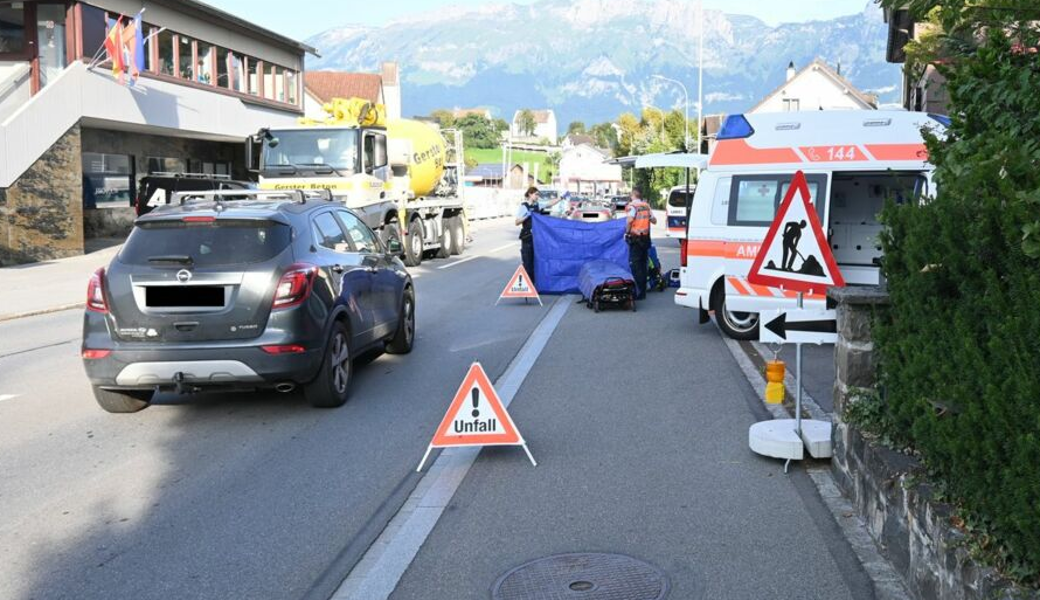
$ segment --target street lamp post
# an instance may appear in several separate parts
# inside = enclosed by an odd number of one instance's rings
[[[680,81],[660,75],[653,75],[654,78],[673,83],[680,86],[684,94],[684,151],[688,152],[690,147],[689,124],[689,117],[688,113],[689,103],[689,95],[686,86]]]

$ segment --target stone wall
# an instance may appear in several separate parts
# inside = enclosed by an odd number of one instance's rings
[[[902,576],[910,593],[919,600],[1040,600],[1040,594],[1018,591],[990,568],[980,566],[971,557],[964,534],[950,523],[954,507],[934,500],[932,487],[924,480],[924,470],[917,459],[877,444],[852,425],[843,421],[844,408],[857,388],[876,388],[875,354],[871,334],[871,323],[876,310],[888,302],[887,294],[877,287],[852,287],[831,290],[828,295],[837,306],[839,341],[835,350],[837,376],[834,391],[834,414],[832,471],[839,485],[866,521],[868,528],[884,555]]]
[[[82,254],[84,245],[83,228],[81,147],[81,128],[77,125],[71,128],[10,187],[0,191],[0,266],[54,259]]]

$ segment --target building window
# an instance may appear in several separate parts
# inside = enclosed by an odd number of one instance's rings
[[[183,35],[177,35],[178,59],[178,69],[177,76],[184,79],[192,80],[196,80],[197,63],[194,50],[195,46],[195,40]]]
[[[15,55],[21,54],[28,50],[28,30],[26,26],[26,10],[22,2],[0,4],[0,55],[10,54]]]
[[[260,78],[261,74],[262,62],[249,57],[246,61],[246,89],[250,95],[258,96],[261,82]]]
[[[783,99],[783,110],[786,112],[796,112],[800,110],[800,99]]]
[[[297,86],[298,86],[296,73],[292,71],[286,70],[285,73],[285,82],[287,98],[288,103],[295,105],[297,102],[297,92],[298,94]]]
[[[184,173],[187,171],[185,159],[162,157],[147,157],[147,168],[148,174],[163,173]]]
[[[81,24],[80,24],[82,39],[82,51],[85,57],[90,58],[101,53],[106,35],[106,16],[105,11],[96,7],[81,3],[79,5]]]
[[[243,81],[244,71],[243,58],[233,52],[228,52],[228,68],[229,88],[234,91],[244,91]]]
[[[157,50],[156,54],[158,63],[156,72],[166,75],[174,76],[174,34],[168,30],[159,30],[159,33],[153,38],[157,46]]]
[[[213,79],[214,57],[215,51],[212,46],[205,45],[201,42],[196,43],[197,54],[195,80],[199,83],[210,85]]]
[[[264,97],[268,99],[275,100],[284,101],[284,85],[281,81],[278,66],[271,65],[266,68],[266,72],[264,76]]]
[[[83,166],[83,204],[85,209],[127,207],[133,204],[133,187],[131,183],[133,176],[133,156],[84,152],[82,156]]]

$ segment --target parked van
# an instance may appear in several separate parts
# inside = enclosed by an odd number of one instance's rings
[[[921,129],[928,128],[941,135],[949,121],[943,116],[901,111],[810,111],[781,113],[728,116],[717,138],[717,143],[700,178],[691,205],[675,303],[700,310],[702,323],[708,322],[708,311],[714,311],[719,327],[730,337],[747,340],[758,338],[758,312],[796,305],[796,292],[748,283],[747,274],[796,170],[805,172],[812,202],[824,227],[837,263],[847,284],[878,284],[880,253],[878,214],[889,197],[896,202],[914,202],[931,193],[933,167],[929,163]],[[825,295],[805,295],[805,308],[825,308]]]
[[[667,236],[681,239],[686,237],[687,231],[687,213],[696,189],[696,183],[691,183],[688,192],[686,185],[675,186],[663,194],[666,202]]]

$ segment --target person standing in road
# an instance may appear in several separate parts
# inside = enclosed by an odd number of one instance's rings
[[[631,200],[627,207],[626,240],[629,247],[629,258],[630,266],[636,284],[637,300],[645,299],[648,280],[648,254],[651,243],[651,225],[657,223],[656,219],[649,204],[643,201],[641,191],[635,188],[631,194]]]
[[[539,203],[539,192],[537,188],[532,186],[527,190],[524,200],[519,207],[516,214],[516,225],[521,227],[519,238],[521,242],[521,256],[524,268],[532,282],[534,282],[534,266],[533,223],[532,214],[540,212]]]

